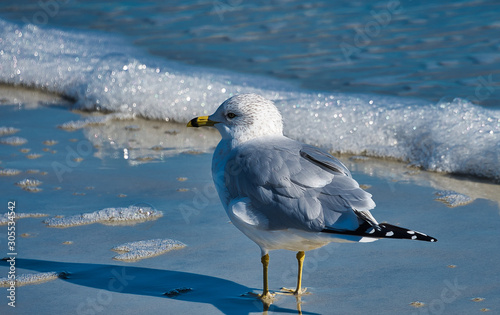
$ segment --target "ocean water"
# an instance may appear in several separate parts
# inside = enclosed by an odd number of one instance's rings
[[[438,4],[427,4],[416,1],[386,1],[374,3],[358,1],[319,1],[309,4],[297,1],[247,2],[242,0],[220,1],[122,1],[103,4],[97,1],[21,1],[0,4],[0,83],[25,86],[57,93],[74,100],[74,109],[117,113],[126,117],[140,116],[148,119],[184,122],[195,116],[212,113],[223,100],[237,93],[254,92],[274,100],[284,117],[285,133],[290,137],[339,153],[359,154],[398,159],[429,170],[482,177],[500,181],[500,87],[498,78],[500,70],[500,39],[497,35],[500,25],[496,17],[499,5],[492,1],[445,1]]]
[[[267,75],[291,81],[309,89],[339,92],[358,92],[419,97],[436,102],[445,97],[470,98],[473,102],[488,106],[499,106],[500,94],[500,46],[498,13],[500,4],[493,0],[447,0],[431,3],[413,0],[360,1],[324,0],[306,2],[295,0],[256,1],[234,0],[194,0],[150,1],[128,0],[117,1],[45,0],[40,1],[20,0],[15,2],[3,1],[0,5],[0,16],[17,21],[44,26],[60,26],[71,28],[102,30],[124,35],[135,45],[142,47],[152,54],[186,63]]]

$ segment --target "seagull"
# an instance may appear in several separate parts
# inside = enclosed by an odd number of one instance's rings
[[[369,242],[384,238],[406,239],[436,242],[435,238],[416,231],[377,221],[369,211],[375,207],[371,194],[363,190],[353,178],[346,166],[336,158],[319,148],[293,140],[283,135],[282,116],[273,102],[257,94],[238,94],[224,101],[212,115],[197,117],[188,122],[187,127],[211,126],[216,128],[222,137],[213,154],[212,175],[218,194],[228,216],[233,224],[260,247],[263,270],[263,291],[259,298],[264,301],[273,299],[274,294],[269,291],[268,278],[269,250],[283,249],[297,252],[298,273],[296,290],[285,289],[298,297],[306,291],[302,289],[302,270],[305,252],[324,246],[332,242]]]

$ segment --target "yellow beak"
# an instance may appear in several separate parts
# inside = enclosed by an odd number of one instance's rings
[[[187,125],[187,127],[194,127],[209,126],[213,126],[218,122],[213,121],[209,119],[209,116],[201,116],[199,117],[193,118]]]

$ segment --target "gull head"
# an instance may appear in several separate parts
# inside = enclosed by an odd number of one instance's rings
[[[223,139],[232,140],[241,143],[256,138],[265,136],[282,135],[283,126],[281,114],[272,101],[268,100],[261,96],[256,94],[240,94],[232,97],[223,102],[213,115],[197,117],[188,122],[188,127],[212,126],[218,129]]]

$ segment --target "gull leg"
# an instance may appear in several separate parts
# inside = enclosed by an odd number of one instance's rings
[[[268,273],[269,257],[269,253],[261,257],[261,262],[263,266],[263,292],[261,296],[260,295],[261,299],[273,298],[272,297],[272,296],[270,292],[269,293],[268,278]]]
[[[305,255],[305,252],[303,251],[299,251],[296,256],[296,257],[298,261],[298,272],[297,287],[294,293],[295,295],[299,295],[306,291],[304,290],[303,292],[301,288],[302,280],[302,275],[303,263]]]
[[[302,275],[303,263],[305,255],[305,251],[299,251],[296,256],[298,263],[298,269],[297,286],[295,290],[286,288],[281,288],[282,291],[284,291],[284,294],[292,294],[296,296],[300,296],[305,293],[307,289],[306,288],[302,290],[301,286],[302,282]]]
[[[268,278],[269,253],[268,255],[267,253],[261,257],[261,262],[263,266],[263,290],[262,294],[259,295],[252,292],[247,293],[252,296],[258,297],[262,302],[264,306],[264,311],[267,311],[270,305],[273,303],[275,294],[273,294],[269,291]]]

